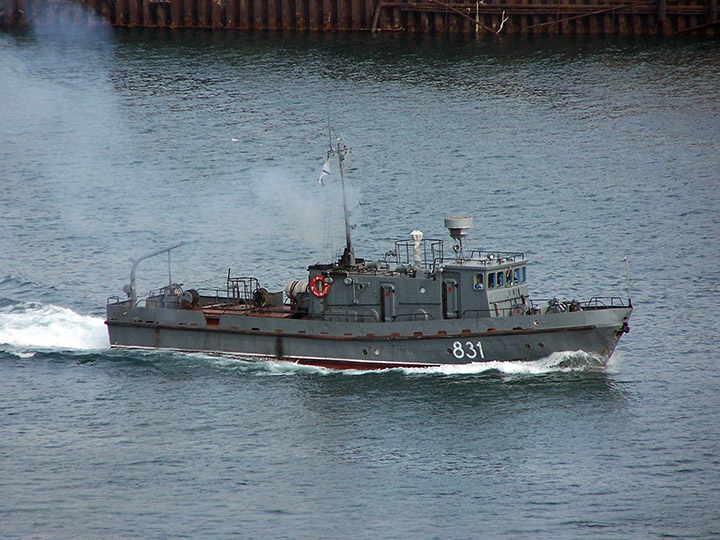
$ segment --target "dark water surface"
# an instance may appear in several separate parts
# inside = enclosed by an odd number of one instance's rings
[[[720,538],[720,48],[715,40],[520,39],[470,41],[392,36],[109,31],[98,26],[62,31],[39,28],[22,35],[0,34],[0,528],[3,538]],[[632,296],[637,311],[607,370],[561,369],[552,359],[530,365],[496,364],[458,369],[343,373],[201,355],[109,351],[102,318],[106,296],[122,293],[132,257],[183,240],[193,242],[173,255],[173,278],[191,286],[222,285],[226,273],[257,275],[271,290],[305,275],[306,264],[332,257],[343,241],[335,179],[323,190],[316,181],[327,150],[327,110],[353,150],[350,174],[356,253],[373,258],[415,228],[444,239],[443,216],[473,214],[472,246],[524,251],[530,259],[529,278],[534,296],[626,295],[623,255],[630,259]],[[165,269],[147,264],[140,272],[142,291],[164,283]]]

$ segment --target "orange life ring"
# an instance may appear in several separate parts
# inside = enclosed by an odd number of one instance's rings
[[[330,289],[330,284],[326,282],[324,276],[320,274],[316,275],[310,280],[309,287],[311,291],[316,297],[321,298],[327,295]]]

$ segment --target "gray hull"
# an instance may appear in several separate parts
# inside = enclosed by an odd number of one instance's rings
[[[190,310],[138,307],[131,307],[127,301],[107,306],[107,323],[112,347],[139,347],[240,354],[252,358],[267,358],[332,368],[377,369],[396,367],[415,367],[468,364],[476,362],[536,360],[557,352],[582,350],[605,359],[610,357],[621,335],[625,332],[632,307],[610,307],[571,312],[496,317],[396,322],[369,322],[365,323],[281,318],[247,315],[224,315],[209,321],[202,310]]]

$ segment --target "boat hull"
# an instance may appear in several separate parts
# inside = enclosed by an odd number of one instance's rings
[[[161,309],[114,304],[108,306],[107,323],[111,347],[128,347],[236,354],[252,359],[273,359],[336,369],[382,369],[396,367],[419,367],[468,364],[476,362],[537,360],[556,352],[583,351],[607,359],[611,356],[620,337],[626,330],[632,308],[615,308],[537,315],[375,323],[345,322],[303,319],[299,320],[247,315],[226,315],[209,322],[201,310]]]

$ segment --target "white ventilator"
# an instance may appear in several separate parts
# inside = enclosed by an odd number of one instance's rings
[[[422,268],[421,243],[424,235],[420,230],[415,230],[411,232],[411,236],[414,242],[414,247],[413,251],[414,259],[414,267],[418,270]]]

